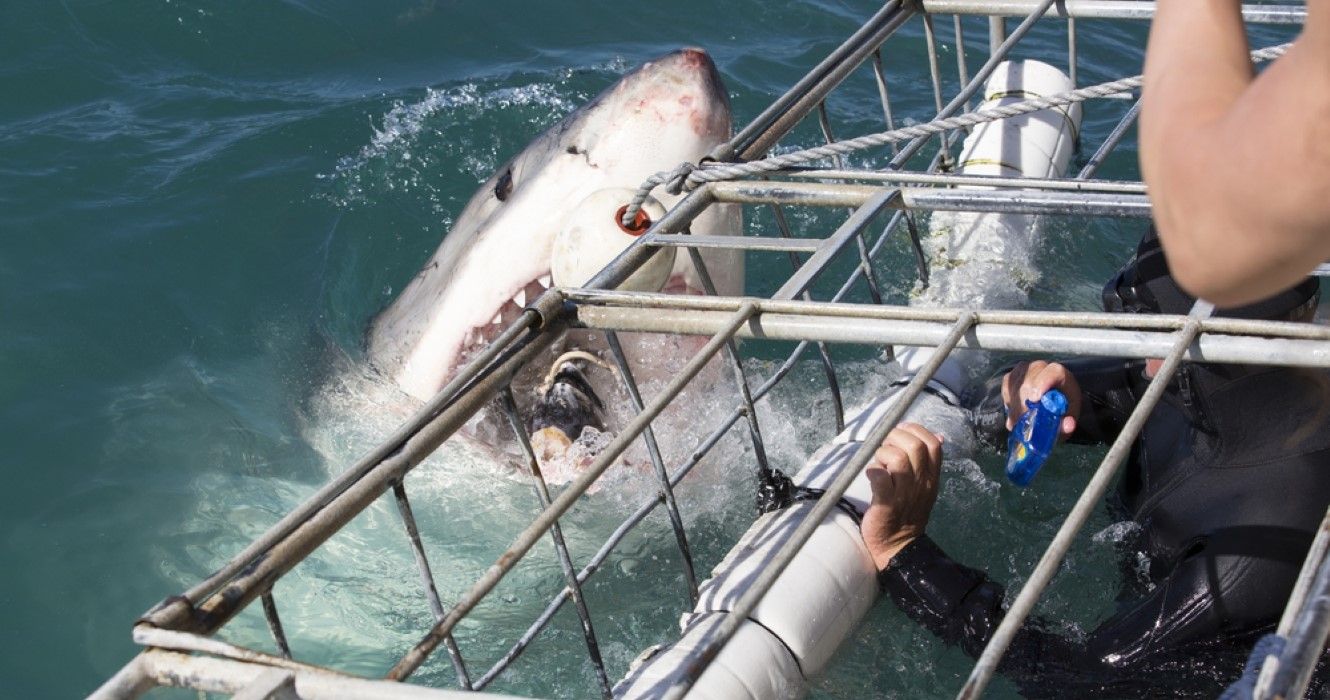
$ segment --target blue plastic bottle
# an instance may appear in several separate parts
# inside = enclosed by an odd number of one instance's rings
[[[1061,420],[1067,412],[1067,399],[1061,392],[1055,389],[1049,391],[1038,401],[1026,401],[1027,410],[1018,420],[1009,437],[1006,473],[1011,482],[1022,487],[1028,485],[1050,454],[1059,434]]]

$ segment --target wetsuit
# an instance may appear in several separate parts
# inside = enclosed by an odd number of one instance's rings
[[[1183,365],[1137,439],[1121,479],[1116,506],[1141,526],[1134,547],[1149,558],[1148,580],[1127,582],[1119,612],[1077,641],[1045,630],[1039,620],[1028,621],[1011,646],[999,670],[1013,678],[1027,696],[1086,696],[1138,697],[1187,694],[1213,697],[1238,675],[1251,643],[1277,621],[1330,497],[1330,374],[1312,370],[1213,365]],[[980,572],[954,562],[926,536],[905,547],[878,577],[883,588],[910,617],[973,656],[981,651],[1005,612],[1003,589]],[[1072,442],[1105,443],[1115,438],[1147,384],[1141,361],[1084,360],[1065,363],[1083,388],[1082,410]],[[1006,442],[1005,415],[998,381],[993,381],[974,407],[978,431],[992,442]]]

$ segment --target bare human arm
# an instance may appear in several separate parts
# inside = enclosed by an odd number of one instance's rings
[[[1294,285],[1319,263],[1330,258],[1330,6],[1330,0],[1309,0],[1304,31],[1289,52],[1254,79],[1238,0],[1167,0],[1158,3],[1147,50],[1140,132],[1142,172],[1154,206],[1154,217],[1172,274],[1188,292],[1224,307],[1256,301]]]

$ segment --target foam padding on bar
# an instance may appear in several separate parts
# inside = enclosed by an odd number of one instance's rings
[[[778,638],[758,624],[747,622],[741,626],[690,690],[688,697],[704,700],[766,700],[770,698],[799,697],[805,693],[806,685],[794,658]],[[722,612],[684,615],[682,637],[671,645],[649,649],[634,662],[627,676],[613,688],[614,698],[659,698],[682,677],[684,669],[713,636],[716,628],[728,617]]]

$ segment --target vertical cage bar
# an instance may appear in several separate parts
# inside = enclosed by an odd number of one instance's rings
[[[834,364],[830,354],[828,345],[824,342],[817,342],[816,346],[832,398],[837,435],[843,430],[845,424],[844,405],[839,383]],[[783,207],[773,202],[770,206],[777,224],[778,230],[783,238],[795,238],[784,213]],[[797,271],[804,263],[802,256],[792,251],[787,254],[793,271]],[[799,297],[805,300],[812,300],[811,293],[806,290]],[[851,274],[851,280],[857,275]]]
[[[968,72],[968,68],[966,60],[966,50],[961,15],[953,15],[953,27],[957,58],[957,65],[959,85],[963,86],[968,84],[970,80]],[[972,110],[970,101],[967,99],[964,104],[964,108],[967,112]]]
[[[1327,509],[1313,542],[1308,551],[1299,574],[1276,629],[1275,633],[1287,640],[1292,633],[1294,626],[1304,606],[1320,568],[1325,565],[1330,547],[1330,509]],[[1281,665],[1280,657],[1271,656],[1265,659],[1252,695],[1255,700],[1264,700],[1270,697],[1271,686]]]
[[[1073,90],[1079,86],[1078,77],[1078,58],[1077,35],[1076,20],[1073,16],[1067,18],[1068,64],[1068,75],[1072,84]]]
[[[1059,567],[1077,534],[1097,506],[1157,403],[1180,365],[1183,357],[1200,332],[1200,322],[1193,317],[1179,330],[1174,344],[1111,447],[1042,556],[1038,564],[1010,607],[977,661],[968,679],[958,695],[958,700],[970,700],[982,694],[1016,633],[1026,620]]]
[[[764,486],[772,484],[776,476],[769,463],[752,396],[733,337],[732,336],[724,342],[724,352],[731,365],[737,386],[740,391],[746,420],[758,470],[759,483]],[[689,247],[688,251],[694,267],[698,273],[700,280],[707,295],[716,297],[717,293],[704,261],[695,247]]]
[[[800,122],[814,108],[815,104],[828,94],[847,76],[913,15],[915,10],[912,4],[905,4],[897,0],[888,0],[872,18],[765,110],[744,127],[727,143],[712,152],[713,159],[724,161],[757,159],[763,157],[771,147]]]
[[[611,684],[608,678],[591,619],[560,525],[556,519],[551,526],[550,533],[563,574],[579,617],[589,657],[593,663],[604,698],[611,697]],[[527,462],[534,490],[542,510],[549,508],[551,502],[548,489],[513,396],[511,386],[505,386],[500,394],[502,407],[517,438],[524,457]]]
[[[872,54],[872,65],[882,107],[887,130],[895,130],[895,126],[888,87],[880,49]],[[890,146],[893,156],[899,155],[900,145],[896,142],[892,142]]]
[[[1096,151],[1077,174],[1076,179],[1088,179],[1094,176],[1103,163],[1124,137],[1139,115],[1142,102],[1138,99],[1105,139]]]
[[[1276,670],[1271,684],[1277,697],[1290,698],[1305,698],[1311,677],[1326,646],[1327,635],[1330,635],[1330,562],[1322,562],[1311,591],[1287,641],[1284,651],[1280,655],[1280,665]]]
[[[1002,45],[1006,39],[1007,35],[1006,30],[1007,25],[1005,17],[989,17],[988,21],[989,29],[989,48],[990,56],[998,54]]]
[[[411,545],[413,554],[426,596],[435,622],[443,619],[445,611],[437,591],[436,583],[429,564],[403,481],[399,479],[393,485],[393,492],[398,509]],[[451,632],[443,640],[458,680],[459,686],[465,690],[472,690],[472,685],[459,648]]]
[[[991,56],[973,77],[969,83],[961,89],[943,109],[934,118],[944,118],[950,116],[980,89],[996,67],[1045,13],[1056,0],[1041,0],[1040,4],[1021,23],[993,52]],[[931,137],[926,136],[911,140],[892,161],[892,167],[898,167],[906,162],[918,152],[928,141]]]
[[[663,459],[652,426],[648,424],[642,433],[654,469],[661,488],[661,497],[665,503],[668,515],[681,556],[690,604],[696,605],[698,598],[698,588],[691,551],[683,522]],[[636,411],[641,412],[645,407],[638,386],[632,374],[616,331],[606,331],[606,338],[625,387]]]
[[[874,304],[882,305],[882,297],[877,279],[869,260],[868,249],[861,230],[856,240],[860,261],[870,298]],[[819,103],[819,123],[826,143],[831,145],[835,140],[825,102]],[[839,154],[832,159],[837,169],[845,169],[844,160]]]
[[[263,612],[271,633],[277,645],[282,656],[287,659],[292,659],[292,654],[277,609],[271,588],[261,596]]]
[[[569,596],[566,586],[558,592],[544,611],[502,658],[475,683],[475,690],[483,689],[517,657],[546,625]],[[613,550],[661,501],[656,498],[646,502],[615,529],[578,575],[579,582],[584,582],[597,571]],[[669,477],[670,486],[676,486],[690,473],[742,416],[743,406],[738,406],[722,419],[711,433],[698,442],[690,454]],[[763,398],[793,370],[799,359],[812,343],[808,341],[801,341],[778,368],[754,392],[755,401]]]
[[[432,627],[423,638],[410,648],[384,676],[391,680],[403,680],[411,676],[437,647],[443,637],[500,583],[516,564],[572,506],[586,491],[622,454],[648,423],[656,418],[665,408],[742,327],[757,313],[757,305],[751,301],[744,301],[734,313],[721,331],[713,336],[669,381],[667,385],[638,416],[632,419],[583,471],[544,509],[522,530],[509,548],[495,560],[457,601],[442,621]]]
[[[936,38],[931,14],[924,14],[923,19],[925,44],[927,52],[930,75],[934,98],[934,107],[938,113],[942,112],[944,105],[942,93],[941,74],[937,52]],[[943,169],[949,168],[950,133],[944,132],[938,135],[941,142],[941,150],[949,155],[943,157]]]

